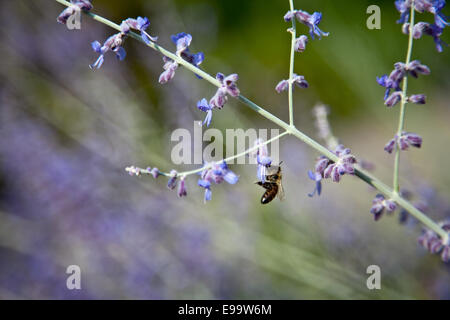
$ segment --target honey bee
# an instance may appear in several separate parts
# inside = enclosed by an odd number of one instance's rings
[[[255,183],[259,185],[266,189],[265,193],[261,196],[261,203],[266,204],[270,202],[277,196],[280,200],[284,200],[284,190],[282,184],[282,177],[281,166],[268,166],[264,182],[259,181]]]

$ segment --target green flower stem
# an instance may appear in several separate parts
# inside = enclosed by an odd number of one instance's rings
[[[403,131],[405,119],[405,115],[407,100],[408,74],[404,76],[402,91],[402,96],[400,108],[399,122],[398,124],[397,137],[400,137]],[[410,18],[408,47],[405,64],[408,65],[411,60],[413,45],[413,32],[415,9],[415,2],[416,1],[412,0]],[[398,194],[400,189],[399,182],[399,177],[400,155],[401,150],[396,142],[394,166],[393,181],[394,192]]]
[[[355,175],[387,196],[395,201],[406,210],[425,225],[439,235],[444,241],[448,241],[449,236],[447,232],[443,229],[435,222],[415,207],[412,204],[368,172],[355,165]],[[290,125],[243,96],[241,94],[237,99],[262,116],[286,130],[282,135],[289,134],[294,136],[328,158],[333,161],[338,161],[338,157],[328,149],[298,130],[294,125]],[[159,52],[198,75],[215,86],[220,87],[221,83],[216,79],[207,73],[184,60],[180,57],[152,42],[150,42],[147,46]],[[90,12],[85,13],[95,20],[121,32],[119,25],[111,21]],[[130,31],[129,36],[145,44],[139,35]],[[72,5],[68,1],[62,0],[54,0],[66,6]],[[198,169],[197,173],[203,169]]]
[[[291,45],[290,58],[289,81],[288,94],[289,116],[289,122],[292,127],[294,124],[293,100],[293,78],[294,70],[295,52],[294,47],[295,49],[296,33],[296,18],[294,17],[290,20],[292,20],[292,27],[290,31],[290,32],[292,36]],[[289,0],[290,6],[290,10],[294,12],[294,9],[293,0]]]

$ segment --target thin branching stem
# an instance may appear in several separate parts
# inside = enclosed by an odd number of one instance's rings
[[[355,175],[387,196],[395,201],[412,215],[429,228],[435,232],[446,242],[449,236],[447,232],[443,229],[435,222],[415,207],[407,200],[403,198],[389,187],[371,174],[359,166],[355,166]],[[259,114],[287,131],[282,135],[287,134],[294,136],[334,162],[339,160],[337,156],[325,147],[297,129],[296,127],[285,122],[240,94],[237,99]],[[179,64],[198,75],[215,86],[220,87],[221,83],[209,74],[186,61],[180,57],[152,42],[146,44],[138,34],[130,31],[129,36],[135,39],[175,61]],[[87,11],[86,14],[95,20],[104,24],[118,31],[122,31],[119,25],[109,20]],[[71,6],[70,2],[63,0],[54,0],[66,6]]]
[[[399,139],[402,134],[404,128],[407,99],[408,75],[406,74],[403,81],[402,94],[400,109],[399,120],[397,134],[397,139]],[[407,51],[405,64],[408,65],[411,60],[413,45],[413,32],[415,9],[415,2],[416,1],[412,0],[411,7],[410,17],[409,34],[408,47]],[[400,188],[399,181],[399,177],[400,155],[401,151],[399,147],[398,143],[396,143],[394,164],[393,183],[393,188],[395,193],[399,193]]]
[[[290,133],[286,131],[270,139],[260,143],[242,152],[226,158],[217,162],[219,163],[223,162],[228,163],[236,159],[256,151],[262,146],[267,145]],[[204,166],[200,168],[188,171],[178,172],[177,175],[179,177],[184,177],[195,174],[196,174],[213,167],[213,163]],[[145,169],[139,169],[140,173],[152,175],[151,170]],[[171,175],[170,173],[159,171],[158,173],[161,175],[170,177]],[[126,171],[132,171],[132,168],[127,168]]]
[[[295,53],[296,31],[296,20],[294,16],[291,20],[292,22],[292,27],[290,31],[292,37],[291,42],[290,59],[289,74],[288,95],[289,117],[289,124],[294,127],[294,122],[293,99],[293,85],[294,85],[293,81],[294,73]],[[290,6],[290,10],[294,12],[293,0],[289,0]]]

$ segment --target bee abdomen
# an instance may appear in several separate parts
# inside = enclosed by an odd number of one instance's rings
[[[267,190],[263,195],[261,199],[261,203],[264,204],[266,204],[272,201],[276,196],[278,191],[278,187],[277,186],[273,186],[272,189]]]

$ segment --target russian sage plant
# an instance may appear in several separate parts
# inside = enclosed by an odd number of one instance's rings
[[[198,79],[203,79],[218,88],[212,97],[200,97],[196,107],[206,114],[202,125],[210,126],[213,122],[213,114],[215,110],[224,108],[229,98],[235,98],[264,118],[269,120],[283,129],[282,133],[266,141],[258,139],[252,147],[242,152],[217,162],[204,163],[202,167],[189,171],[179,172],[175,169],[163,171],[155,167],[142,168],[134,166],[127,167],[125,171],[134,176],[150,175],[156,178],[163,176],[168,178],[167,188],[176,190],[179,197],[187,197],[185,178],[199,174],[197,185],[204,190],[204,201],[210,201],[212,197],[212,186],[224,182],[235,185],[240,178],[228,167],[227,162],[246,155],[253,155],[257,160],[256,173],[259,181],[266,180],[266,172],[273,164],[267,150],[268,144],[285,136],[290,135],[305,143],[319,153],[313,170],[308,171],[308,176],[314,183],[314,189],[308,196],[322,195],[322,180],[329,179],[337,183],[346,175],[357,177],[370,185],[379,191],[373,201],[370,211],[377,221],[384,212],[392,212],[401,206],[400,217],[404,220],[410,214],[426,226],[418,242],[432,253],[440,253],[443,260],[447,262],[450,258],[450,222],[435,222],[423,213],[420,206],[411,202],[408,190],[400,190],[399,181],[400,152],[412,147],[420,148],[423,140],[418,134],[405,131],[404,124],[407,103],[424,104],[426,100],[425,94],[407,94],[408,76],[416,78],[420,75],[430,75],[430,69],[418,60],[412,60],[413,41],[427,35],[433,37],[437,51],[442,52],[445,44],[440,38],[444,30],[449,24],[446,17],[442,12],[446,0],[396,0],[395,5],[401,16],[398,23],[402,24],[402,32],[408,35],[408,47],[405,61],[395,63],[393,71],[376,79],[385,89],[384,102],[389,109],[400,104],[399,126],[394,136],[383,149],[394,154],[393,188],[382,182],[369,171],[373,166],[367,161],[358,158],[333,135],[327,118],[328,110],[323,106],[317,106],[314,110],[319,136],[324,142],[324,146],[306,135],[295,126],[293,94],[294,87],[305,89],[310,86],[304,75],[295,74],[295,56],[303,52],[311,45],[310,41],[319,40],[330,35],[319,28],[322,18],[322,12],[309,13],[294,7],[293,0],[289,0],[289,9],[283,19],[291,25],[287,30],[291,36],[290,60],[288,78],[280,81],[275,87],[277,93],[288,92],[289,121],[285,122],[241,94],[238,85],[239,75],[235,73],[227,75],[219,72],[214,77],[198,67],[205,59],[203,52],[191,53],[189,47],[193,39],[191,35],[184,32],[170,36],[175,48],[175,53],[157,45],[157,37],[151,36],[147,31],[150,24],[148,17],[127,18],[118,24],[90,12],[93,7],[89,0],[54,0],[68,7],[60,14],[57,21],[65,24],[71,15],[81,11],[95,20],[119,32],[109,37],[103,44],[97,41],[91,43],[93,50],[100,55],[90,67],[98,70],[104,63],[106,54],[111,50],[120,61],[126,57],[124,42],[128,37],[140,41],[163,56],[163,71],[159,78],[159,84],[165,84],[172,80],[178,67],[182,66],[195,74]],[[421,22],[415,23],[415,12],[434,14],[434,23]],[[307,27],[307,34],[297,34],[297,22]]]

